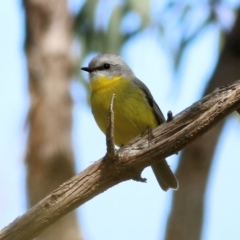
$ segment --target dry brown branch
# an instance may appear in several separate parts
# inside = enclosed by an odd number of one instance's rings
[[[153,131],[154,137],[151,141],[151,146],[149,146],[148,137],[137,138],[127,145],[121,148],[117,152],[117,160],[113,161],[102,161],[102,159],[93,164],[86,169],[63,184],[57,189],[33,207],[26,213],[14,221],[0,232],[0,240],[27,240],[36,237],[39,233],[52,224],[58,219],[89,200],[111,187],[121,182],[138,177],[144,168],[153,164],[159,160],[167,157],[182,149],[191,142],[205,133],[222,119],[232,112],[240,107],[240,80],[232,84],[218,89],[213,92],[174,117],[172,121],[163,124]]]

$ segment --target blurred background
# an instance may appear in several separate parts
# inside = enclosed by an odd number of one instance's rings
[[[240,19],[239,0],[207,0],[203,1],[171,0],[147,0],[143,1],[131,0],[10,0],[0,2],[0,130],[0,229],[22,214],[62,183],[103,156],[106,150],[105,138],[94,121],[89,104],[89,87],[87,74],[80,72],[80,66],[86,66],[91,58],[100,53],[113,53],[121,55],[133,70],[136,76],[148,86],[165,116],[168,110],[176,114],[216,88],[240,79]],[[122,183],[101,194],[66,216],[42,233],[38,239],[109,240],[136,240],[177,239],[191,240],[240,239],[240,206],[239,175],[240,163],[239,159],[240,133],[239,115],[233,113],[208,133],[178,154],[168,158],[169,165],[175,171],[180,183],[179,191],[162,192],[150,168],[145,169],[141,176],[148,178],[147,184],[131,181]]]

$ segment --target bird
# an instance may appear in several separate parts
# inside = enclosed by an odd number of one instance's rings
[[[98,126],[104,134],[106,134],[110,104],[113,94],[115,94],[114,111],[114,141],[116,145],[120,147],[128,143],[134,138],[150,129],[154,129],[165,121],[164,116],[146,85],[136,77],[132,70],[120,56],[113,54],[100,54],[93,58],[89,63],[87,67],[82,67],[81,69],[89,73],[91,102],[92,113]],[[176,190],[178,189],[178,182],[165,159],[161,159],[156,164],[150,165],[162,190],[166,191],[170,188]]]

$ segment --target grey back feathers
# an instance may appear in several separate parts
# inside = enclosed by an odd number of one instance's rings
[[[133,80],[134,83],[144,92],[145,96],[155,115],[159,124],[159,125],[164,122],[165,122],[165,118],[162,112],[157,104],[154,99],[150,91],[144,83],[137,78],[135,77]]]
[[[98,77],[102,75],[103,76],[111,78],[112,77],[121,76],[133,79],[135,76],[132,70],[131,69],[120,56],[112,54],[103,54],[97,56],[90,61],[89,66],[91,70],[90,74],[92,79],[93,78]],[[107,67],[109,64],[109,68]]]

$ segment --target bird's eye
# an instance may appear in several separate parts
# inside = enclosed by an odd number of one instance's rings
[[[103,65],[104,70],[105,69],[109,69],[110,68],[110,64],[106,63]]]

